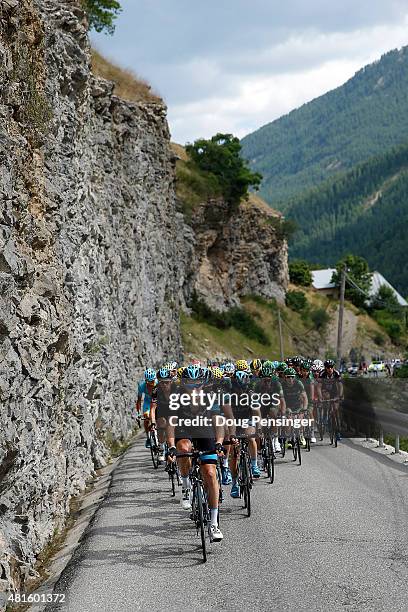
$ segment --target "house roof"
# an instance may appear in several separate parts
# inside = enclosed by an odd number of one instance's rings
[[[331,282],[332,275],[337,270],[329,268],[331,269],[316,270],[312,271],[312,285],[314,289],[331,289],[335,287],[335,284]],[[382,285],[385,285],[393,291],[398,301],[401,306],[408,306],[408,303],[384,277],[381,273],[375,270],[372,274],[372,283],[369,292],[369,296],[374,296]]]
[[[408,306],[407,302],[395,289],[384,277],[382,274],[375,270],[372,275],[372,282],[369,293],[370,296],[374,296],[378,291],[381,286],[384,285],[390,288],[393,292],[398,301],[401,306]]]
[[[332,275],[337,270],[333,269],[324,269],[322,270],[317,270],[311,271],[312,277],[312,286],[316,289],[331,289],[335,287],[335,284],[331,282]]]

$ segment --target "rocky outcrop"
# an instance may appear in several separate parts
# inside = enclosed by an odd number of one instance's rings
[[[135,378],[145,363],[161,361],[180,350],[178,318],[179,290],[177,286],[174,214],[173,168],[165,108],[161,103],[130,104],[112,95],[112,84],[91,77],[88,40],[80,2],[72,0],[3,0],[1,10],[0,73],[1,99],[0,330],[0,591],[7,583],[21,588],[40,550],[64,522],[71,497],[82,491],[88,478],[107,460],[110,441],[128,437],[133,427],[131,412],[135,391]]]
[[[242,201],[237,210],[232,211],[226,202],[221,199],[206,202],[195,208],[189,226],[182,231],[183,239],[190,247],[185,249],[184,268],[186,272],[184,286],[184,294],[186,305],[190,303],[194,293],[210,307],[215,310],[222,311],[240,304],[239,297],[253,294],[283,302],[288,282],[287,245],[279,230],[281,215],[266,205],[260,198],[250,194],[249,200]]]
[[[170,150],[165,106],[158,101],[128,103],[113,95],[113,84],[92,76],[85,19],[79,0],[2,0],[0,19],[0,141],[1,145],[0,276],[0,593],[10,585],[19,590],[27,587],[38,553],[63,526],[72,497],[84,490],[87,480],[108,460],[110,443],[127,438],[133,430],[132,408],[137,377],[146,363],[159,363],[180,355],[179,309],[190,302],[194,292],[211,306],[221,310],[238,303],[239,297],[252,293],[281,299],[287,282],[286,244],[278,237],[274,213],[255,202],[241,204],[238,213],[232,215],[223,201],[207,202],[197,209],[191,224],[176,210],[174,188],[174,158]]]

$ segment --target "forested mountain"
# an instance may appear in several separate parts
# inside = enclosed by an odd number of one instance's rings
[[[288,199],[299,194],[303,190],[350,169],[357,164],[394,146],[408,140],[408,46],[398,50],[394,50],[382,56],[380,60],[364,68],[342,86],[308,103],[242,139],[243,156],[250,161],[251,168],[260,172],[264,178],[260,192],[267,202],[279,209],[285,210]]]
[[[299,228],[290,246],[290,256],[304,258],[310,261],[325,265],[333,265],[344,254],[351,253],[365,257],[369,262],[371,269],[379,269],[403,296],[408,295],[408,270],[407,259],[408,237],[408,144],[393,148],[385,154],[372,158],[339,178],[331,179],[300,196],[289,204],[286,215],[297,222]]]

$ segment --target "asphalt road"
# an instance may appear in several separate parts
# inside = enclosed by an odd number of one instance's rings
[[[324,443],[303,454],[303,465],[299,467],[286,459],[278,461],[275,484],[271,485],[263,478],[255,484],[253,492],[253,517],[245,517],[240,500],[231,500],[227,486],[221,520],[224,542],[211,545],[207,564],[202,564],[198,538],[187,513],[179,509],[178,498],[172,500],[166,473],[153,470],[148,453],[139,441],[127,452],[114,472],[111,488],[88,530],[84,540],[55,588],[56,593],[66,593],[66,605],[50,609],[74,612],[129,612],[135,610],[169,611],[252,610],[299,610],[408,611],[408,469],[344,441],[336,450]]]

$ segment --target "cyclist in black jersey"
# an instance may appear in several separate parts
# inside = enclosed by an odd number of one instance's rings
[[[255,424],[252,418],[256,416],[260,417],[260,410],[254,407],[252,402],[254,391],[251,386],[251,375],[248,371],[242,370],[237,370],[232,379],[231,391],[229,400],[229,404],[225,404],[223,408],[224,415],[234,423],[229,428],[230,439],[233,444],[238,445],[237,435],[247,436],[249,440],[249,452],[251,459],[251,468],[253,478],[259,478],[261,474],[257,462],[257,444],[254,436],[255,432]],[[230,458],[230,467],[232,475],[232,480],[231,497],[239,498],[239,487],[237,482],[239,453],[231,453]]]
[[[217,542],[223,540],[223,535],[219,529],[218,522],[219,487],[216,474],[217,454],[221,452],[224,433],[224,429],[216,426],[213,416],[219,412],[219,406],[211,405],[212,391],[212,382],[207,374],[207,368],[203,368],[197,364],[193,364],[184,369],[180,383],[172,383],[171,392],[169,399],[169,412],[167,420],[167,439],[169,447],[169,460],[174,460],[175,452],[184,453],[191,452],[193,443],[196,451],[201,451],[200,467],[208,497],[210,516],[209,532],[211,541]],[[187,457],[177,459],[182,479],[182,490],[181,505],[184,510],[191,510],[191,486],[189,475],[191,464],[191,459]]]
[[[152,395],[153,400],[150,415],[152,428],[157,427],[161,453],[160,452],[159,460],[164,462],[164,447],[166,436],[169,397],[173,380],[172,372],[167,367],[161,367],[157,373],[157,384]]]
[[[343,386],[340,372],[333,368],[335,364],[333,360],[329,359],[324,362],[324,369],[321,373],[318,379],[318,395],[320,400],[336,399],[341,401],[343,398]],[[334,402],[334,408],[337,414],[337,422],[340,423],[339,414],[339,401]],[[336,434],[338,440],[340,440],[340,433]]]

